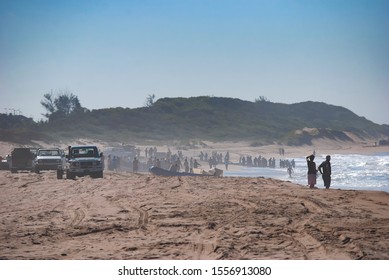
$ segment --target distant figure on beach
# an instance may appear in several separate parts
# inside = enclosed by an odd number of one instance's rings
[[[289,166],[287,169],[288,175],[289,173],[289,178],[292,178],[293,169],[292,166]]]
[[[199,168],[200,164],[198,163],[196,159],[194,161],[193,167],[194,165],[194,168]]]
[[[171,165],[169,170],[172,172],[179,172],[179,167],[177,163],[175,163]]]
[[[326,188],[327,190],[330,186],[331,182],[331,166],[330,159],[331,159],[330,155],[326,155],[326,160],[319,165],[318,169],[322,175],[322,180],[323,178],[324,185]]]
[[[188,158],[185,158],[184,163],[185,172],[188,173],[190,169],[189,167],[189,163],[187,159]]]
[[[175,170],[176,168],[175,172],[180,172],[181,168],[182,168],[182,164],[180,158],[178,157],[175,163]]]
[[[310,188],[314,188],[314,186],[316,183],[316,175],[317,171],[316,168],[316,164],[314,161],[315,156],[313,154],[311,155],[306,157],[308,169],[308,186],[309,184]]]
[[[224,161],[226,170],[228,170],[229,161],[230,155],[229,157],[229,152],[227,152],[224,158]]]
[[[133,172],[136,173],[138,172],[139,168],[139,162],[137,158],[135,157],[133,161]]]

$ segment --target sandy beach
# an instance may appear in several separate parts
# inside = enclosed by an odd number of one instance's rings
[[[73,180],[57,180],[55,172],[49,171],[39,174],[24,172],[13,174],[9,171],[1,170],[0,178],[0,259],[134,259],[138,260],[155,259],[177,259],[181,260],[204,259],[267,259],[276,260],[295,259],[299,260],[310,259],[324,260],[343,259],[389,259],[389,193],[373,191],[355,191],[314,189],[274,179],[225,177],[221,178],[203,177],[159,177],[146,173],[140,174],[106,171],[102,180],[84,177]],[[261,148],[246,147],[212,143],[208,147],[217,150],[229,149],[235,157],[242,153],[258,152]],[[378,151],[373,147],[367,148],[359,144],[346,149],[343,144],[337,151]],[[291,154],[309,154],[312,146],[296,148],[289,147],[285,150]],[[9,153],[13,146],[1,142],[0,151],[2,155]],[[336,151],[336,146],[319,148],[323,153]],[[269,155],[278,152],[273,146],[261,152]],[[196,150],[190,152],[197,154]]]

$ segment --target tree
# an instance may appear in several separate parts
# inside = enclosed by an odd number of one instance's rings
[[[148,107],[152,107],[154,105],[156,96],[154,95],[156,94],[152,94],[148,95],[145,102],[145,106]]]
[[[44,114],[41,115],[45,116],[50,121],[68,116],[74,112],[79,112],[84,110],[81,105],[77,96],[76,97],[73,93],[65,92],[60,91],[55,98],[52,92],[44,94],[44,98],[41,102],[41,105],[48,111]]]
[[[48,93],[44,94],[44,99],[40,102],[42,106],[46,109],[47,113],[43,114],[42,115],[47,118],[49,119],[49,118],[56,110],[56,106],[55,106],[52,92],[50,93]]]
[[[259,96],[259,98],[256,98],[255,101],[256,103],[261,102],[271,102],[264,96]]]
[[[54,103],[57,109],[57,111],[61,112],[66,116],[70,115],[71,113],[80,109],[81,109],[81,106],[77,96],[76,96],[71,93],[70,94],[66,94],[60,95],[55,99]]]

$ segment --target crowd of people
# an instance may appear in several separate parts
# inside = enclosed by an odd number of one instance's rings
[[[120,169],[121,157],[114,155],[108,155],[107,160],[107,165],[106,165],[108,170],[115,171],[120,171]]]
[[[193,173],[193,168],[199,168],[200,164],[197,161],[197,160],[192,157],[189,160],[188,157],[183,157],[182,153],[178,153],[180,154],[173,154],[168,157],[165,157],[161,159],[155,157],[151,158],[152,157],[148,158],[147,163],[146,165],[148,169],[153,166],[167,170],[169,170],[175,172],[184,172],[189,173],[189,172]]]
[[[218,164],[224,164],[227,171],[229,163],[231,164],[229,151],[224,154],[214,151],[210,153],[201,151],[198,157],[199,161],[193,157],[184,156],[184,152],[180,151],[173,154],[169,148],[167,152],[159,153],[156,147],[144,148],[144,157],[141,156],[140,148],[135,148],[131,156],[126,158],[116,155],[108,155],[106,165],[109,171],[121,171],[124,164],[127,167],[123,170],[135,172],[147,172],[151,166],[155,166],[164,169],[177,172],[193,172],[193,168],[202,168],[200,161],[205,168],[207,162],[210,169],[216,168]],[[328,155],[325,161],[320,164],[316,169],[315,157],[314,153],[306,157],[308,170],[308,184],[310,188],[314,188],[316,184],[316,179],[319,172],[322,176],[325,188],[329,188],[331,184],[331,165],[330,161],[331,157]],[[250,167],[261,167],[276,168],[276,161],[275,157],[266,158],[260,155],[258,156],[241,156],[237,164]],[[295,164],[294,159],[279,159],[279,168],[286,169],[291,178]],[[284,156],[284,149],[280,147],[279,154]],[[144,161],[139,161],[141,157]]]
[[[241,156],[239,160],[239,165],[254,167],[265,167],[276,168],[276,159],[273,157],[269,157],[271,158],[267,159],[264,157],[259,155],[258,157],[246,156]],[[293,158],[292,160],[286,159],[279,159],[279,168],[287,168],[292,167],[290,168],[295,168],[295,161]]]
[[[144,148],[144,157],[141,156],[141,150],[136,147],[131,155],[124,158],[117,155],[108,155],[106,165],[108,170],[117,171],[147,172],[151,166],[155,166],[164,169],[176,172],[184,172],[188,173],[193,172],[194,168],[206,167],[208,162],[209,169],[215,168],[220,164],[224,164],[227,171],[229,163],[231,164],[229,151],[224,154],[213,150],[211,153],[201,151],[198,156],[199,162],[196,158],[185,156],[182,151],[178,151],[174,155],[169,148],[167,152],[159,153],[156,147]],[[326,189],[330,188],[331,182],[331,157],[328,155],[325,160],[317,167],[314,161],[315,157],[315,152],[306,157],[308,172],[307,176],[309,188],[314,188],[317,183],[316,179],[320,172]],[[276,168],[276,161],[275,157],[266,158],[260,155],[256,156],[247,155],[245,156],[240,156],[238,164],[244,166],[251,167],[272,168]],[[291,178],[295,167],[295,160],[283,159],[279,159],[279,168],[286,170]],[[284,148],[279,148],[279,154],[283,157],[285,153]],[[142,157],[143,161],[139,161]],[[126,167],[123,170],[123,165]],[[201,167],[200,161],[203,165]]]
[[[179,172],[192,172],[194,167],[199,169],[200,165],[198,161],[192,157],[189,158],[185,156],[182,151],[178,151],[174,155],[169,148],[167,152],[158,152],[157,147],[144,148],[144,154],[141,153],[139,148],[134,148],[131,154],[121,155],[115,155],[109,154],[106,160],[106,165],[108,170],[113,171],[122,171],[143,172],[147,172],[149,168],[153,166],[161,168],[168,170]]]
[[[184,153],[180,150],[173,154],[169,148],[166,152],[158,152],[157,147],[148,147],[144,149],[144,154],[141,155],[141,149],[133,147],[134,148],[131,154],[125,156],[108,154],[106,166],[108,170],[115,171],[120,171],[147,172],[151,166],[154,166],[168,170],[180,172],[191,172],[195,168],[199,168],[201,163],[203,168],[210,166],[209,169],[215,168],[222,163],[227,171],[229,164],[238,164],[243,166],[256,167],[267,167],[276,168],[276,159],[272,157],[268,159],[262,156],[241,156],[238,162],[233,163],[230,159],[230,153],[228,152],[223,153],[214,151],[210,152],[202,151],[197,156],[193,157],[184,156]],[[295,167],[295,160],[279,159],[279,167],[282,168],[291,169]],[[284,153],[284,149],[280,149],[280,153]]]

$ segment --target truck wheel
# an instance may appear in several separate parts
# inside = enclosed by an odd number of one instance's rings
[[[13,168],[11,168],[11,173],[16,173],[17,171],[17,169]]]
[[[37,167],[35,167],[34,170],[36,174],[39,174],[40,172],[39,168]]]
[[[103,171],[99,171],[101,172],[96,172],[92,174],[91,175],[92,178],[103,178]]]
[[[63,170],[57,170],[57,179],[63,179]]]
[[[68,171],[67,170],[66,177],[68,179],[75,179],[75,175],[72,173]]]

